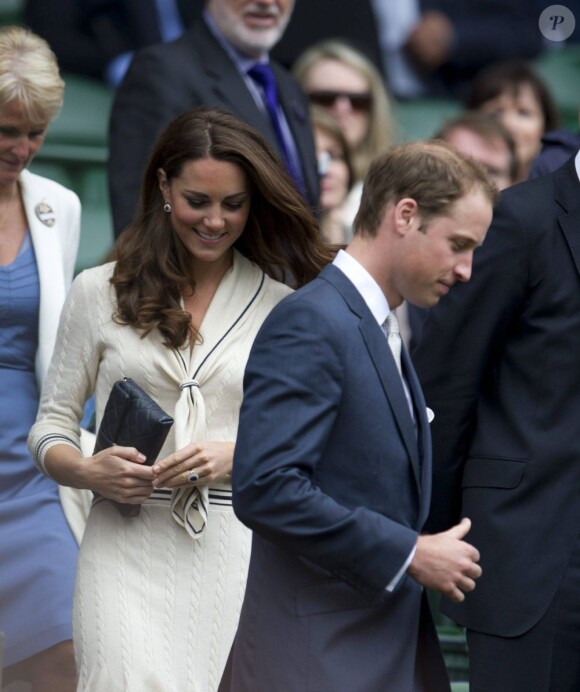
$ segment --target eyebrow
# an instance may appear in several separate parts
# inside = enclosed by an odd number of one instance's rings
[[[195,196],[202,199],[208,199],[211,197],[205,193],[193,190],[184,190],[183,193],[188,195]],[[228,200],[248,195],[248,191],[239,191],[241,192],[234,193],[224,198],[226,200]]]

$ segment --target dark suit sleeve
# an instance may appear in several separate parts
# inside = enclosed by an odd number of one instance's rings
[[[117,236],[133,218],[137,205],[141,181],[150,151],[157,137],[170,120],[189,107],[197,105],[191,90],[182,88],[176,73],[180,68],[174,52],[158,51],[154,46],[137,52],[123,81],[117,90],[109,122],[109,156],[108,167],[110,194],[115,234]]]
[[[457,68],[478,69],[492,62],[515,58],[528,59],[535,57],[541,52],[543,44],[538,25],[539,14],[530,9],[530,3],[526,0],[481,0],[475,3],[463,3],[463,9],[457,12],[452,12],[449,16],[453,24],[455,39],[451,64]]]
[[[84,22],[84,11],[81,3],[76,0],[27,0],[23,12],[24,23],[33,31],[46,40],[56,55],[60,69],[95,78],[102,79],[107,62],[101,49],[101,45]]]
[[[235,512],[246,525],[287,552],[304,558],[361,590],[378,597],[387,597],[383,590],[404,563],[416,541],[415,531],[363,506],[347,506],[337,501],[318,485],[317,478],[323,458],[327,473],[341,474],[341,464],[353,463],[352,459],[324,458],[342,400],[346,396],[344,376],[346,364],[340,350],[340,340],[345,338],[318,305],[292,297],[276,307],[264,325],[254,344],[245,375],[245,388],[233,468],[233,499]],[[358,418],[351,420],[352,435],[365,435]],[[370,412],[359,412],[362,419]]]
[[[456,523],[460,517],[462,471],[472,438],[477,416],[478,403],[493,393],[496,382],[496,374],[507,338],[516,328],[516,319],[525,298],[532,248],[531,235],[506,195],[500,200],[483,246],[475,252],[471,281],[455,286],[438,305],[430,310],[422,331],[419,344],[412,355],[428,406],[436,413],[431,428],[433,443],[433,486],[431,512],[426,528],[430,532],[442,531]]]

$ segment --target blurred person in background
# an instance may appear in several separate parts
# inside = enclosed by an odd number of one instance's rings
[[[517,175],[518,165],[513,137],[500,120],[489,114],[469,111],[445,122],[433,138],[444,141],[461,153],[471,157],[485,168],[490,179],[500,191],[513,184]],[[423,324],[429,310],[405,302],[398,311],[401,327],[401,333],[411,350],[418,344]]]
[[[398,98],[405,99],[437,97],[461,97],[478,71],[494,62],[517,58],[530,59],[540,54],[543,45],[538,23],[539,14],[531,8],[529,0],[479,0],[473,3],[461,0],[371,0],[376,17],[385,73],[390,90]]]
[[[52,181],[26,170],[42,146],[46,129],[62,108],[64,88],[55,57],[45,41],[21,27],[0,28],[0,380],[0,630],[5,631],[3,683],[19,680],[30,681],[33,692],[71,692],[76,689],[76,674],[72,645],[72,599],[78,547],[63,512],[57,482],[38,473],[25,443],[36,416],[40,392],[55,342],[59,315],[73,276],[80,231],[80,202],[73,192]]]
[[[199,0],[25,0],[23,11],[23,22],[48,42],[56,55],[61,69],[65,71],[102,80],[114,88],[120,83],[130,63],[135,50],[150,45],[177,38],[191,22],[201,14],[202,4]]]
[[[319,191],[316,158],[307,100],[296,82],[284,68],[270,59],[269,52],[285,31],[294,6],[294,0],[205,0],[202,16],[177,40],[137,51],[125,78],[117,90],[110,118],[108,175],[115,234],[119,235],[131,221],[137,205],[140,181],[150,148],[166,124],[176,116],[192,107],[201,105],[224,108],[259,130],[283,160],[295,183],[311,206],[317,206]]]
[[[526,63],[519,61],[492,64],[480,72],[474,80],[466,99],[466,108],[491,114],[498,118],[512,134],[515,142],[518,161],[518,170],[514,182],[520,182],[527,179],[533,162],[541,150],[541,141],[544,134],[559,127],[559,114],[554,100],[546,83]]]
[[[345,217],[344,204],[352,185],[353,175],[349,148],[343,133],[335,118],[321,107],[313,106],[311,110],[311,116],[321,179],[320,188],[320,215],[319,220],[322,237],[327,242],[333,244],[344,244],[350,241],[353,235],[352,228]]]
[[[490,178],[500,191],[508,187],[514,183],[518,172],[518,161],[516,151],[515,142],[510,132],[499,119],[489,114],[476,112],[467,112],[455,118],[446,121],[434,136],[435,139],[442,139],[462,153],[470,156],[484,166]]]
[[[392,105],[380,73],[370,60],[361,53],[347,44],[336,40],[327,40],[312,46],[302,54],[294,65],[293,73],[310,99],[311,104],[324,107],[336,118],[351,149],[351,156],[354,173],[353,187],[346,204],[346,213],[351,226],[359,206],[363,180],[373,158],[394,142],[395,126]]]

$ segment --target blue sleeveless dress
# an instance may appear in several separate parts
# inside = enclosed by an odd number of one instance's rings
[[[27,448],[27,434],[36,417],[39,396],[35,372],[35,356],[37,351],[40,291],[35,253],[28,233],[17,257],[10,265],[0,267],[0,628],[4,633],[4,665],[11,665],[60,642],[72,638],[72,603],[77,554],[77,545],[65,519],[59,499],[57,484],[37,471]]]

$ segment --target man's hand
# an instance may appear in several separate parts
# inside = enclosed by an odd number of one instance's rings
[[[461,522],[447,531],[432,535],[423,535],[418,538],[416,551],[413,559],[408,568],[408,573],[419,583],[425,587],[442,593],[453,601],[460,602],[464,600],[466,592],[472,591],[475,587],[475,580],[481,576],[482,570],[478,563],[480,556],[477,549],[463,540],[471,528],[471,521],[467,518],[463,518]]]
[[[411,33],[405,46],[406,51],[420,69],[428,73],[437,69],[450,58],[453,39],[453,25],[446,15],[438,11],[428,11],[423,14],[420,20]]]

